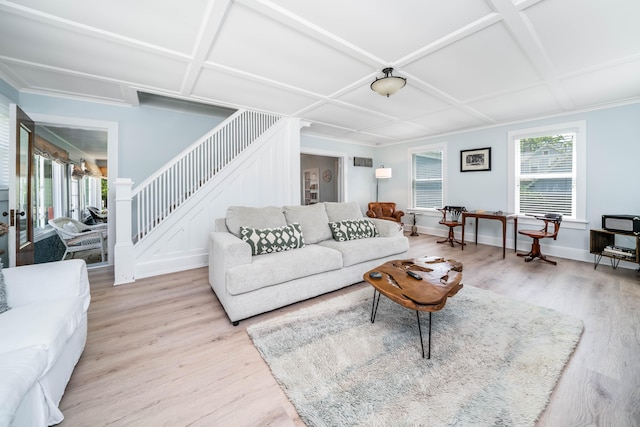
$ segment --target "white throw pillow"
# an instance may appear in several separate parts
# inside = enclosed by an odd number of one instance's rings
[[[70,233],[78,233],[79,231],[75,224],[71,222],[67,222],[62,226],[63,230],[64,230]]]

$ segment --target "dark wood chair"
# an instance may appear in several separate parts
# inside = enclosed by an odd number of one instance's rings
[[[544,261],[557,266],[557,262],[549,259],[541,253],[539,240],[545,238],[552,238],[556,241],[562,218],[562,214],[549,213],[543,216],[536,216],[534,217],[544,222],[544,227],[539,230],[519,230],[518,233],[532,238],[533,240],[531,249],[529,253],[518,253],[517,255],[521,257],[525,257],[525,261],[529,262],[536,258],[539,258]],[[553,232],[548,230],[551,223],[553,226]]]
[[[438,223],[449,227],[448,237],[446,239],[436,242],[439,243],[449,243],[453,247],[455,243],[462,245],[464,244],[458,240],[454,236],[454,231],[455,227],[462,226],[462,222],[459,221],[460,217],[463,212],[466,212],[466,208],[461,206],[446,206],[437,210],[443,213],[443,218]]]
[[[368,210],[366,213],[367,217],[383,219],[393,221],[402,224],[401,219],[405,214],[402,210],[396,210],[396,203],[392,202],[370,202],[368,205]]]

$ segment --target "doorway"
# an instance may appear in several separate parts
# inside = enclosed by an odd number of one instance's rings
[[[301,150],[300,161],[300,180],[301,184],[300,205],[319,202],[340,202],[346,200],[345,176],[345,170],[344,166],[347,157],[345,153],[339,153],[327,151],[307,149],[308,150]],[[309,186],[314,186],[312,193],[312,198],[309,197]],[[312,182],[306,178],[316,175]]]
[[[117,175],[118,167],[118,123],[44,115],[32,113],[31,117],[36,124],[36,136],[66,151],[70,157],[66,160],[55,160],[46,152],[40,152],[38,177],[40,181],[40,197],[34,200],[38,222],[33,226],[36,231],[35,244],[35,263],[49,262],[60,260],[66,249],[56,232],[48,224],[49,219],[67,217],[88,225],[95,225],[96,221],[89,212],[88,206],[97,208],[99,214],[103,214],[106,223],[103,232],[106,237],[107,255],[104,263],[99,252],[84,251],[74,254],[74,258],[86,258],[89,267],[99,267],[113,263],[113,249],[115,242],[115,214],[107,215],[108,208],[114,206],[115,190],[111,184]],[[67,254],[66,260],[72,256]]]

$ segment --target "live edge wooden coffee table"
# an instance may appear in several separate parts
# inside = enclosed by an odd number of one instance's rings
[[[381,294],[404,307],[416,311],[423,359],[425,355],[420,320],[420,311],[429,312],[428,358],[430,359],[432,313],[441,310],[445,305],[448,297],[452,297],[463,287],[462,281],[462,264],[454,260],[448,260],[438,257],[424,257],[416,259],[395,260],[387,262],[363,275],[364,280],[374,287],[374,295],[370,321],[374,323]]]

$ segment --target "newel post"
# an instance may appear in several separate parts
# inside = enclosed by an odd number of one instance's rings
[[[116,231],[116,241],[114,247],[114,285],[130,283],[135,281],[135,269],[134,248],[132,240],[132,190],[133,182],[127,178],[120,178],[115,180],[115,206],[117,222]]]

